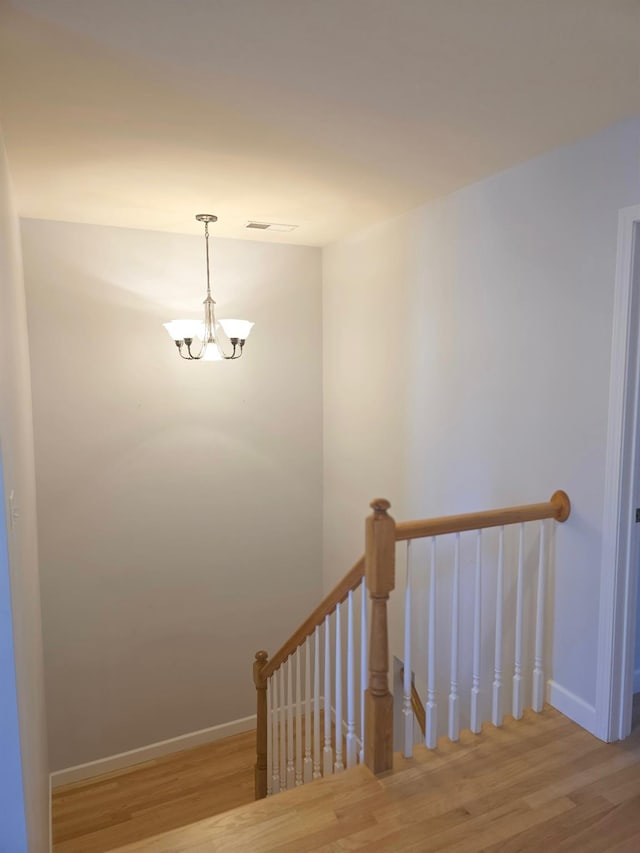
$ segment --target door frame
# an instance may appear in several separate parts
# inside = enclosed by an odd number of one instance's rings
[[[638,563],[638,539],[634,508],[640,505],[640,478],[637,461],[640,457],[640,435],[638,409],[640,401],[640,347],[638,342],[640,321],[640,204],[620,210],[619,217],[613,324],[603,524],[599,626],[596,683],[596,735],[606,741],[621,740],[630,733],[632,704]]]

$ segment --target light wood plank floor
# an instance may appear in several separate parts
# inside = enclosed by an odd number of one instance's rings
[[[255,732],[249,732],[92,779],[55,789],[52,798],[54,853],[102,853],[127,843],[147,838],[161,832],[186,825],[254,801]]]
[[[521,722],[510,720],[499,730],[487,724],[481,737],[465,732],[457,745],[442,740],[433,752],[417,746],[413,760],[397,757],[393,771],[375,779],[364,766],[274,797],[120,849],[119,853],[224,853],[228,851],[296,853],[360,850],[375,853],[409,853],[413,851],[470,851],[555,853],[561,851],[636,853],[640,850],[640,730],[619,744],[604,744],[553,710],[548,708],[540,716],[529,712]]]
[[[54,792],[54,821],[55,853],[101,853],[117,849],[122,853],[197,853],[239,851],[246,853],[367,850],[394,853],[401,851],[597,851],[640,852],[640,727],[623,743],[605,745],[550,708],[538,715],[528,712],[522,722],[509,721],[499,730],[488,724],[480,737],[465,732],[457,745],[442,739],[434,752],[417,746],[413,760],[396,757],[394,771],[375,779],[364,766],[256,804],[253,800],[254,734],[242,735]]]

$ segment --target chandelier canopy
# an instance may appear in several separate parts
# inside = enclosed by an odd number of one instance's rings
[[[204,230],[206,253],[206,270],[207,282],[206,297],[204,301],[204,320],[180,319],[162,324],[174,341],[181,357],[186,360],[220,361],[238,359],[243,353],[243,347],[254,323],[246,320],[232,319],[224,319],[216,320],[214,308],[215,302],[212,297],[210,283],[209,223],[217,222],[217,216],[210,214],[197,214],[196,220],[204,223]],[[219,333],[221,329],[231,345],[233,351],[226,353],[222,346]]]

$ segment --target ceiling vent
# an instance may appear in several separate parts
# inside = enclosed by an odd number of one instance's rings
[[[297,225],[263,222],[253,221],[249,221],[245,227],[249,229],[266,230],[281,232],[289,232],[294,230],[298,227]]]

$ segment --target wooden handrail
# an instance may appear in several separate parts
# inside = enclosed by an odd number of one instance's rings
[[[426,726],[426,713],[417,689],[412,680],[411,689],[411,701],[412,709],[422,733],[423,737],[425,736]]]
[[[411,678],[411,706],[423,736],[425,736],[426,728],[426,712],[420,696],[415,684],[413,677]],[[404,667],[400,667],[400,678],[404,678]]]
[[[397,523],[395,539],[399,541],[479,529],[552,518],[560,522],[566,521],[570,513],[570,501],[567,494],[561,490],[555,492],[549,501],[539,503],[429,519]]]
[[[520,506],[399,523],[395,523],[395,540],[398,541],[505,525],[554,517],[557,521],[566,521],[570,512],[570,500],[564,491],[556,491],[550,501]],[[363,556],[351,569],[280,648],[263,669],[262,675],[265,679],[270,677],[282,664],[305,640],[325,618],[335,610],[336,606],[347,598],[348,593],[356,588],[364,576],[365,561]]]
[[[424,737],[427,725],[427,715],[418,692],[418,689],[412,681],[411,684],[411,705],[422,734],[422,737]]]
[[[303,644],[306,638],[313,633],[316,627],[322,623],[327,615],[333,613],[337,605],[346,599],[349,592],[354,590],[362,580],[364,573],[365,561],[363,556],[351,569],[299,627],[294,633],[279,649],[264,668],[262,674],[264,679],[269,678],[299,646]]]

